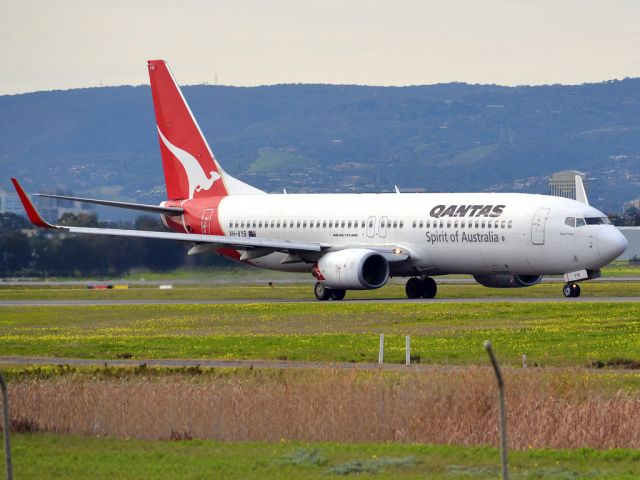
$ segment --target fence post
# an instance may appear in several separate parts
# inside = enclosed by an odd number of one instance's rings
[[[2,391],[3,428],[6,466],[6,478],[9,480],[13,480],[12,459],[10,441],[10,427],[9,406],[9,402],[7,386],[3,376],[0,372],[0,387]]]
[[[507,445],[506,419],[505,406],[504,383],[502,375],[490,341],[486,340],[484,343],[484,347],[488,354],[496,376],[499,390],[499,418],[500,440],[502,475],[503,480],[508,480],[508,468]]]
[[[408,335],[406,335],[406,340],[405,351],[406,349],[405,356],[405,363],[406,365],[410,365],[411,361],[410,363],[410,336]]]
[[[380,333],[379,350],[379,355],[378,362],[379,364],[383,364],[384,360],[384,333]]]
[[[523,359],[522,357],[523,364],[523,368],[526,368],[527,366],[527,358],[526,354],[523,354]]]

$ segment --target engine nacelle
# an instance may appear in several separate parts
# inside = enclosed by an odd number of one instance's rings
[[[385,257],[375,251],[364,249],[346,249],[328,253],[320,258],[316,269],[314,269],[314,274],[318,280],[329,288],[338,289],[353,289],[358,290],[379,288],[385,285],[389,277],[389,265]]]
[[[487,275],[474,275],[474,278],[477,282],[486,287],[497,288],[514,288],[529,287],[535,285],[541,281],[542,277],[541,275],[530,275],[508,274],[491,274]]]

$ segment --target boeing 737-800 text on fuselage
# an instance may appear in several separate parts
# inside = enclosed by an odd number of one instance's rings
[[[58,226],[43,221],[17,180],[12,180],[31,221],[37,226],[76,233],[156,238],[193,243],[190,254],[213,251],[237,261],[268,269],[292,272],[309,272],[316,278],[315,295],[320,300],[341,300],[348,289],[375,289],[384,286],[390,277],[408,277],[406,292],[409,298],[434,298],[437,286],[431,276],[455,273],[472,275],[481,284],[490,287],[525,287],[537,284],[543,275],[564,274],[567,282],[563,290],[565,297],[579,296],[580,290],[577,282],[598,277],[601,268],[624,252],[628,242],[603,213],[588,205],[581,181],[577,178],[578,201],[550,196],[508,193],[278,194],[267,194],[228,175],[217,162],[166,63],[160,60],[148,61],[149,73],[168,199],[157,206],[49,195],[45,196],[158,213],[171,232],[162,232]]]

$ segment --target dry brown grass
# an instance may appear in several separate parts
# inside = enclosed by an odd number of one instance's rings
[[[10,386],[12,419],[14,424],[51,432],[153,439],[206,438],[222,440],[278,441],[282,439],[310,441],[431,443],[463,445],[498,444],[495,379],[487,368],[468,368],[457,370],[432,370],[406,373],[364,372],[337,370],[296,371],[261,371],[200,375],[131,376],[120,378],[94,378],[84,375],[16,380]],[[553,373],[530,369],[507,371],[507,388],[509,443],[516,450],[531,447],[571,448],[586,446],[597,448],[623,447],[640,448],[640,397],[637,393],[613,392],[597,387],[583,375],[572,372]]]

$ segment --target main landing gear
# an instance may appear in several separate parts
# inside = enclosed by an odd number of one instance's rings
[[[563,293],[565,297],[570,298],[579,297],[581,292],[580,287],[577,283],[573,282],[571,282],[564,285],[563,289]]]
[[[405,290],[407,297],[411,299],[421,298],[435,298],[437,291],[437,283],[430,277],[426,277],[422,279],[416,278],[415,277],[409,279],[406,284]]]
[[[329,299],[338,301],[344,299],[347,290],[341,289],[331,289],[327,287],[321,283],[316,283],[314,289],[314,293],[317,300],[324,301],[329,300]]]

